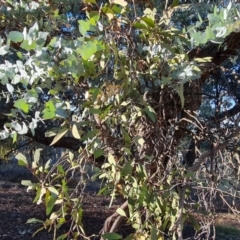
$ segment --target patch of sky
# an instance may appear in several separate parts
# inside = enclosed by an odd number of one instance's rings
[[[75,38],[76,38],[75,34],[76,36],[75,30],[77,30],[78,22],[78,20],[86,20],[87,18],[86,13],[84,12],[79,12],[75,14],[72,12],[67,12],[65,15],[67,19],[67,23],[61,26],[60,28],[61,34],[62,32],[61,36],[67,35],[71,35]],[[89,32],[89,35],[91,35],[91,32]]]

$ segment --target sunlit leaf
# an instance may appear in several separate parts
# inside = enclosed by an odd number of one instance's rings
[[[88,35],[87,33],[90,29],[91,25],[92,24],[88,21],[79,20],[78,22],[79,24],[79,30],[80,32],[84,37]]]
[[[35,218],[31,218],[27,220],[27,223],[43,223],[43,220],[40,220]]]
[[[145,142],[143,138],[139,136],[137,136],[136,135],[135,140],[138,145],[143,146],[144,142]]]
[[[39,148],[35,150],[34,155],[34,161],[37,165],[39,162],[40,158],[40,154],[42,150],[42,149]]]
[[[116,161],[113,155],[109,153],[108,158],[108,162],[111,164],[115,165],[116,163]]]
[[[7,83],[6,86],[9,92],[12,94],[14,90],[14,88],[11,84]]]
[[[30,181],[32,180],[22,180],[21,183],[22,185],[27,186],[35,186],[35,184]]]
[[[15,107],[21,110],[26,113],[28,113],[29,109],[29,106],[24,99],[19,99],[14,103],[14,107]]]
[[[18,134],[24,135],[25,134],[28,132],[28,128],[26,124],[24,123],[26,122],[23,122],[21,128],[21,130],[18,130]],[[16,129],[15,128],[15,130],[16,130]]]
[[[59,132],[54,138],[50,145],[51,146],[55,144],[57,142],[67,133],[69,129],[64,128],[59,131]]]
[[[21,166],[27,166],[28,163],[26,158],[22,153],[18,153],[15,157],[18,161],[18,164]]]
[[[1,47],[0,48],[0,55],[3,56],[9,52],[9,48],[7,46],[3,46]]]
[[[51,119],[55,117],[56,116],[56,112],[54,111],[50,111],[46,109],[44,109],[43,112],[43,119],[47,119],[45,120],[50,119]]]
[[[115,211],[118,213],[120,213],[118,214],[124,217],[127,217],[125,211],[123,209],[119,208]]]
[[[152,19],[148,17],[143,17],[141,18],[143,22],[144,20],[145,24],[146,22],[148,26],[153,27],[154,27],[155,24],[154,23],[153,19]]]
[[[70,161],[72,161],[74,158],[74,153],[73,153],[70,151],[69,150],[68,156]]]
[[[122,5],[120,6],[126,7],[128,3],[124,0],[113,0],[111,1],[115,4]]]
[[[20,47],[25,50],[30,51],[31,50],[35,50],[37,47],[37,45],[35,41],[29,42],[28,40],[24,40],[21,44]]]
[[[97,47],[96,43],[92,42],[88,42],[84,43],[81,47],[81,48],[78,49],[78,51],[84,60],[88,60],[93,54],[97,52]]]
[[[59,193],[57,189],[53,187],[48,187],[48,190],[56,195],[59,195]]]

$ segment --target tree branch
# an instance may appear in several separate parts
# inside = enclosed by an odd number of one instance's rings
[[[219,114],[218,116],[215,116],[210,119],[213,121],[217,121],[219,122],[225,120],[226,117],[230,117],[234,116],[240,112],[240,104],[235,105],[233,108],[232,108]]]
[[[59,147],[69,149],[76,151],[79,150],[80,147],[85,147],[85,144],[81,141],[72,137],[63,137],[53,145],[55,147]],[[32,133],[29,132],[26,136],[34,140],[39,143],[49,146],[53,140],[54,137],[46,137],[44,131],[39,129],[35,129],[35,134],[33,137]]]
[[[118,212],[114,212],[113,214],[106,219],[102,230],[100,232],[101,235],[105,233],[111,232],[115,232],[118,228],[124,217],[120,215],[119,214]],[[128,201],[125,201],[121,206],[120,208],[125,212],[128,206]],[[100,239],[103,240],[103,238]]]
[[[240,134],[240,127],[238,127],[228,138],[226,141],[218,145],[211,150],[207,151],[201,155],[197,161],[195,163],[189,170],[193,172],[196,172],[204,162],[206,158],[211,156],[213,152],[216,153],[221,150],[227,147],[232,139],[239,136]]]

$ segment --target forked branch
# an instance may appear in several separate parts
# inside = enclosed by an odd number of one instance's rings
[[[121,223],[124,217],[120,215],[119,214],[118,212],[114,212],[113,214],[106,219],[102,230],[100,232],[101,235],[105,233],[115,232],[117,230]],[[121,206],[120,208],[124,211],[127,209],[128,205],[128,201],[125,201]],[[101,238],[101,240],[104,240],[104,238]]]

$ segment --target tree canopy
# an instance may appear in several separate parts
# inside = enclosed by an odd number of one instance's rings
[[[209,212],[214,213],[214,200],[217,196],[229,207],[233,214],[239,214],[238,210],[225,195],[237,197],[237,190],[239,175],[240,94],[239,77],[240,18],[239,3],[228,1],[160,1],[156,0],[136,1],[115,0],[107,1],[86,0],[81,2],[73,0],[5,1],[1,0],[0,5],[0,48],[1,130],[0,135],[1,139],[12,138],[14,144],[23,135],[45,145],[65,148],[77,152],[77,161],[71,152],[53,168],[48,164],[43,169],[38,162],[40,151],[36,151],[33,165],[29,166],[25,156],[20,153],[16,156],[20,164],[32,168],[36,175],[43,171],[47,176],[38,183],[24,183],[37,190],[36,202],[46,201],[48,219],[44,225],[57,225],[57,229],[67,221],[66,215],[70,214],[72,223],[71,230],[59,239],[70,237],[74,239],[84,235],[81,219],[81,196],[77,191],[68,189],[66,179],[67,175],[63,166],[64,161],[69,163],[69,171],[89,163],[100,167],[99,177],[105,179],[106,185],[100,192],[106,192],[112,196],[112,201],[118,194],[123,197],[124,203],[103,227],[101,235],[107,239],[117,239],[118,235],[108,233],[116,231],[121,219],[126,218],[135,231],[128,239],[163,239],[167,237],[182,239],[182,229],[186,218],[194,219],[192,212],[203,207]],[[202,227],[193,219],[198,236],[206,233],[205,228],[210,229],[210,223]],[[192,200],[192,191],[207,193],[198,195],[198,200]],[[53,211],[53,206],[59,206],[59,210]],[[54,182],[58,179],[62,179],[61,184]],[[183,154],[184,162],[179,160]],[[84,180],[79,176],[79,182]]]

